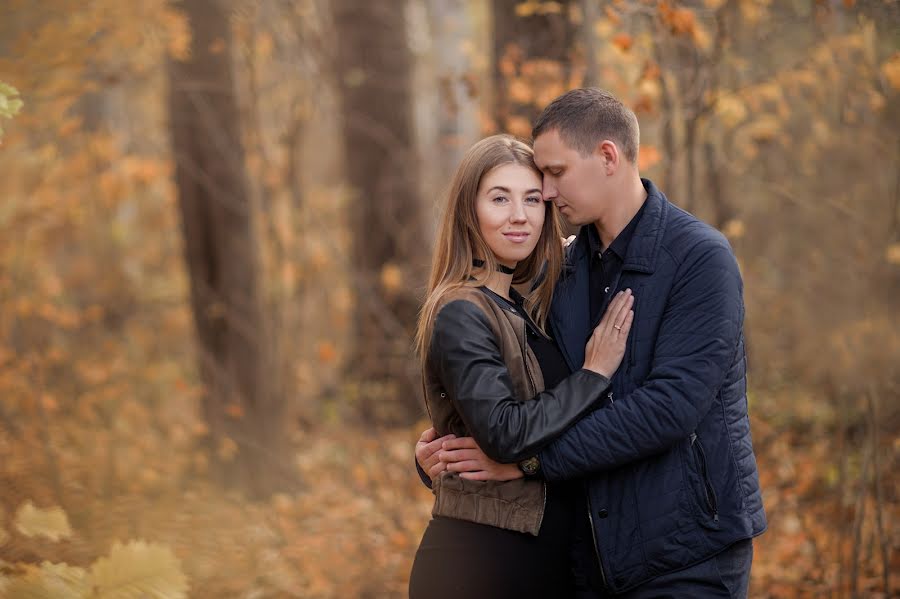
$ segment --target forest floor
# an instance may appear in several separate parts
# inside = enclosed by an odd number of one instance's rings
[[[131,483],[104,487],[116,474],[113,460],[109,470],[94,456],[68,455],[59,462],[70,466],[48,476],[46,454],[24,451],[26,441],[0,432],[0,495],[0,580],[40,583],[41,562],[66,563],[80,576],[95,567],[99,557],[109,555],[114,542],[144,541],[172,551],[174,567],[184,574],[191,597],[342,597],[404,597],[413,556],[430,515],[431,495],[419,482],[412,465],[413,445],[424,422],[414,427],[375,432],[331,426],[295,438],[298,493],[276,495],[268,502],[252,502],[209,484],[202,474],[202,460],[158,453],[150,468],[134,468],[124,475]],[[889,588],[900,589],[896,502],[877,500],[868,483],[860,493],[859,466],[846,466],[843,474],[836,469],[834,439],[816,428],[780,425],[756,418],[754,436],[770,530],[756,541],[751,597],[778,598],[837,596],[834,589],[855,587],[865,597],[885,597],[883,558],[888,557]],[[61,506],[66,522],[53,524],[51,516],[31,517],[23,507],[30,501],[40,508]],[[881,493],[896,498],[896,481],[888,476]],[[889,455],[897,456],[897,444],[882,447]],[[881,469],[888,473],[891,460],[882,460]],[[857,570],[848,566],[856,555]]]

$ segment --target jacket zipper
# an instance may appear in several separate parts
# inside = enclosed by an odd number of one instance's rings
[[[704,487],[707,503],[709,508],[712,513],[714,522],[719,522],[717,502],[715,491],[709,479],[708,470],[705,453],[695,431],[690,437],[692,447],[696,448],[695,452],[698,457],[700,468],[700,473]]]
[[[590,532],[601,575],[602,583],[604,588],[608,588],[608,585],[603,564],[603,562],[596,537],[596,533],[592,516],[592,508],[590,496],[586,485],[585,484],[584,489],[587,505],[587,514],[589,519],[589,523],[591,528]]]

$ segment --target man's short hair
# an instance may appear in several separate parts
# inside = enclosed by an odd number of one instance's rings
[[[569,91],[553,100],[543,111],[536,121],[532,131],[532,139],[536,139],[539,135],[556,129],[564,142],[584,156],[592,154],[598,144],[606,139],[614,141],[629,162],[636,163],[640,137],[638,121],[633,111],[626,106],[609,92],[596,88],[582,88]]]

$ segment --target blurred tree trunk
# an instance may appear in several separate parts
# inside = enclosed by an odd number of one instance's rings
[[[342,132],[345,150],[347,176],[354,193],[349,208],[354,246],[352,275],[357,291],[357,328],[356,348],[349,375],[359,386],[359,399],[363,417],[368,421],[407,422],[421,415],[418,365],[412,354],[412,332],[420,303],[419,291],[425,283],[424,266],[431,251],[424,242],[424,220],[419,198],[419,171],[414,149],[411,78],[413,61],[407,43],[403,3],[358,2],[354,0],[336,0],[331,3],[336,34],[336,69],[341,99]]]
[[[541,3],[532,13],[519,16],[515,10],[523,3],[519,0],[493,0],[494,30],[495,121],[497,131],[512,133],[521,137],[530,138],[531,124],[548,103],[571,87],[578,87],[582,80],[572,80],[573,65],[584,61],[575,55],[573,49],[579,33],[569,17],[570,2]]]
[[[438,167],[442,176],[438,189],[447,184],[455,166],[459,163],[467,148],[479,139],[479,125],[478,102],[479,84],[472,55],[466,51],[466,45],[471,43],[477,34],[472,13],[471,0],[428,0],[427,5],[430,27],[432,33],[437,81],[437,104],[438,154],[441,163]]]
[[[209,441],[214,470],[222,483],[250,491],[257,496],[265,496],[279,489],[276,465],[283,457],[282,398],[272,393],[277,374],[267,346],[260,288],[261,277],[257,241],[255,237],[231,62],[231,32],[227,12],[217,0],[186,0],[181,4],[192,26],[191,58],[183,62],[170,61],[170,123],[176,166],[175,179],[182,219],[186,260],[190,276],[191,302],[199,342],[200,372],[207,389],[201,406],[210,430]]]

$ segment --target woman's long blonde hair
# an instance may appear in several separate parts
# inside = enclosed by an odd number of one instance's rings
[[[541,173],[535,164],[533,151],[530,146],[510,135],[495,135],[477,142],[467,151],[455,173],[447,194],[446,203],[435,245],[426,299],[419,315],[416,337],[416,346],[420,359],[424,362],[429,347],[434,319],[442,297],[448,292],[459,287],[484,285],[489,275],[497,269],[497,260],[481,234],[476,211],[477,194],[482,179],[493,169],[506,164],[518,164],[531,169],[541,178]],[[562,266],[561,228],[556,210],[545,202],[546,215],[538,243],[530,256],[517,264],[513,278],[514,284],[533,281],[543,270],[541,282],[526,296],[525,307],[543,330],[548,316],[553,289]],[[476,269],[473,265],[474,258],[484,259],[484,267]]]

